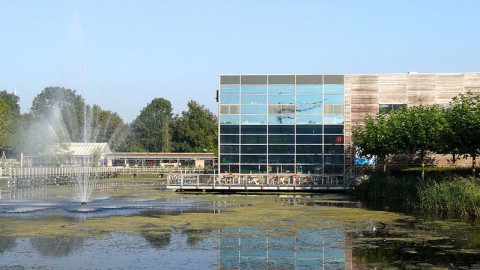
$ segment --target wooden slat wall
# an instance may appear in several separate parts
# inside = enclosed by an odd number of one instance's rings
[[[460,93],[468,91],[480,92],[480,73],[454,73],[450,74],[384,74],[362,75],[345,75],[345,144],[351,145],[351,131],[354,126],[363,124],[363,119],[367,113],[373,114],[377,114],[379,109],[379,104],[405,104],[412,106],[420,104],[448,104],[454,96]]]

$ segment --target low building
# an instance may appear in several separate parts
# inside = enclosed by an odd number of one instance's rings
[[[107,155],[107,166],[151,166],[172,167],[172,168],[181,166],[186,167],[204,168],[207,167],[213,168],[216,164],[217,159],[214,153],[166,153],[122,152],[115,152]]]

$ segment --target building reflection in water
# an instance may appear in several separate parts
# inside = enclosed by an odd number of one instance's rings
[[[345,235],[341,230],[333,229],[305,230],[300,231],[295,236],[281,237],[271,237],[267,236],[266,232],[258,229],[224,229],[219,233],[218,244],[218,269],[263,269],[267,268],[282,269],[352,269],[351,247],[346,239]]]

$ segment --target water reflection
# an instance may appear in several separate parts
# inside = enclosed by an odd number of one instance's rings
[[[0,254],[15,248],[16,246],[16,237],[10,237],[0,236]]]
[[[57,236],[59,237],[43,238],[40,237],[36,238],[30,238],[30,242],[32,246],[41,256],[48,257],[60,257],[67,256],[83,246],[85,238],[83,237]]]
[[[167,248],[170,244],[171,240],[171,233],[169,232],[153,232],[155,233],[145,231],[141,233],[142,237],[149,243],[151,247],[158,249],[163,249]]]
[[[294,236],[284,237],[269,237],[267,232],[255,229],[225,229],[220,231],[219,240],[219,269],[264,269],[268,268],[283,269],[346,269],[351,263],[351,254],[350,247],[347,247],[345,237],[342,231],[334,229],[312,230],[303,230],[299,232]]]

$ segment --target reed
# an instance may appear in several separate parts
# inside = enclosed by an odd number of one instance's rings
[[[429,180],[419,186],[418,191],[419,203],[418,208],[423,214],[431,216],[431,215],[449,218],[460,218],[464,220],[480,220],[480,181],[475,178],[456,178],[450,181],[435,181]]]

